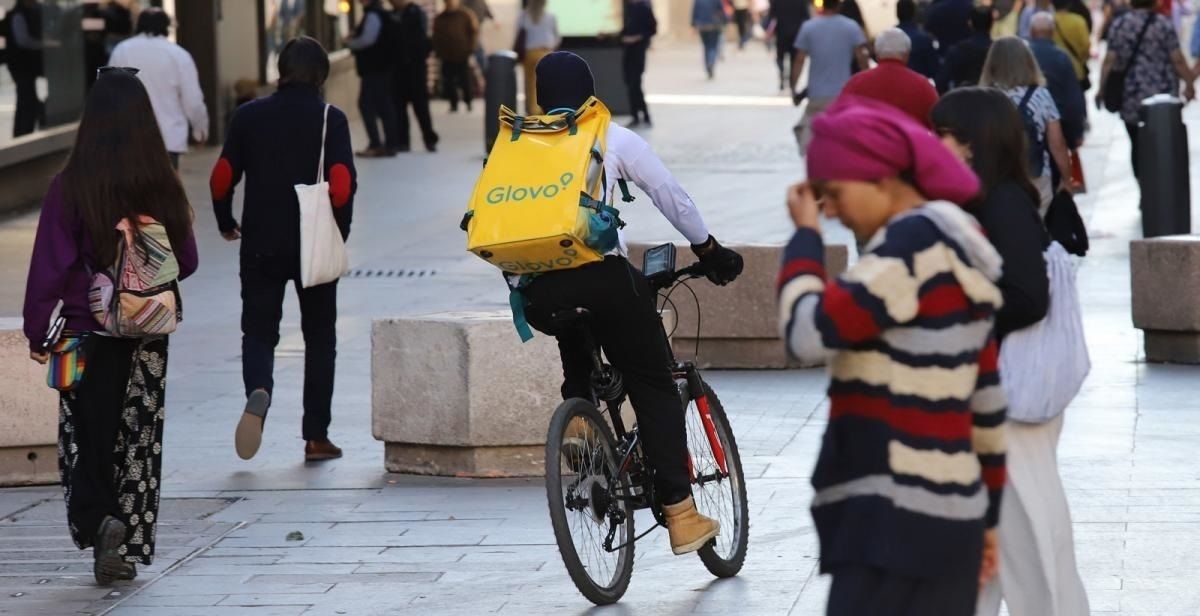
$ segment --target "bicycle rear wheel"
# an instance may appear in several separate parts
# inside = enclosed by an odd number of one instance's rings
[[[552,419],[546,445],[546,482],[549,511],[560,554],[572,580],[583,595],[598,606],[619,601],[627,589],[631,578],[634,558],[634,512],[625,498],[629,495],[628,476],[617,473],[616,443],[609,426],[595,406],[583,399],[569,399],[559,406]],[[615,549],[606,549],[606,541]]]
[[[686,412],[687,440],[693,468],[692,489],[698,512],[720,522],[720,534],[711,542],[699,550],[698,554],[706,568],[715,576],[723,578],[736,576],[743,566],[748,548],[748,504],[743,469],[731,426],[721,403],[709,385],[704,383],[704,403],[699,400],[689,400]],[[701,404],[707,404],[707,415],[712,420],[707,428]],[[724,461],[724,471],[718,459],[719,450]]]

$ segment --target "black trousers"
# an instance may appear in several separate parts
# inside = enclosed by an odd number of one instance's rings
[[[827,616],[970,616],[975,613],[978,590],[978,571],[964,571],[939,579],[919,579],[902,576],[866,565],[841,565],[832,570],[832,583],[827,609]]]
[[[115,448],[123,417],[134,357],[140,343],[139,339],[117,338],[92,335],[84,343],[84,351],[87,362],[84,377],[74,391],[70,425],[73,442],[78,448],[77,463],[68,467],[66,481],[69,524],[90,541],[105,516],[123,518],[118,501],[118,487],[114,480],[114,469],[121,465],[115,454]]]
[[[470,108],[473,97],[473,89],[471,81],[470,69],[468,61],[456,62],[441,61],[443,89],[450,103],[450,110],[457,111],[461,93],[461,99]]]
[[[39,126],[44,126],[45,120],[43,103],[37,96],[36,83],[38,75],[36,70],[20,66],[13,66],[10,62],[9,71],[15,85],[16,95],[15,109],[13,125],[13,136],[18,137],[32,133]]]
[[[736,9],[734,12],[734,18],[738,33],[739,39],[739,49],[744,48],[745,44],[749,41],[752,35],[752,23],[751,14],[749,9]]]
[[[426,80],[425,63],[414,67],[404,67],[398,70],[394,82],[394,101],[397,111],[397,147],[405,148],[411,146],[408,107],[411,106],[420,128],[424,143],[428,145],[438,142],[438,137],[434,130],[430,113],[429,96]]]
[[[776,43],[776,62],[779,73],[781,90],[785,88],[790,78],[795,53],[794,44],[794,40],[798,34],[796,31],[789,33],[778,33]]]
[[[273,392],[274,352],[280,338],[280,324],[286,285],[290,282],[295,285],[301,313],[301,325],[305,346],[305,359],[303,397],[303,439],[308,440],[326,440],[331,419],[331,406],[334,387],[336,354],[337,281],[304,290],[299,281],[299,261],[297,257],[249,253],[241,256],[243,359],[243,378],[247,396],[256,389],[264,389],[269,393]]]
[[[390,149],[397,147],[397,109],[393,96],[393,84],[394,76],[389,72],[379,72],[361,76],[360,94],[358,102],[369,141],[368,148],[375,149],[386,147]],[[384,133],[381,140],[378,124],[382,124]]]
[[[1139,126],[1138,122],[1126,122],[1125,124],[1131,144],[1131,163],[1135,177],[1139,177],[1139,149],[1138,140]]]
[[[623,52],[623,72],[624,80],[628,90],[630,102],[631,114],[635,120],[642,118],[649,122],[650,118],[643,88],[643,76],[646,68],[647,48],[644,43],[625,46]]]
[[[644,451],[655,472],[656,487],[664,504],[675,504],[690,495],[684,410],[670,370],[670,354],[655,304],[655,297],[643,275],[624,258],[611,256],[601,262],[570,270],[549,273],[535,279],[524,291],[529,302],[526,315],[531,325],[544,333],[557,336],[564,369],[563,397],[591,399],[590,376],[592,369],[590,350],[582,334],[576,331],[557,331],[550,317],[555,312],[580,306],[591,313],[590,329],[610,362],[622,375],[637,418]]]

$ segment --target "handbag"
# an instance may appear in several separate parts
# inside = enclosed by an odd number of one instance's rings
[[[329,192],[329,185],[324,176],[325,144],[329,107],[327,103],[324,112],[321,147],[316,184],[308,185],[296,184],[294,188],[299,202],[300,224],[300,248],[301,284],[304,289],[335,281],[348,271],[348,258],[343,236],[335,218]]]
[[[1074,265],[1065,249],[1053,241],[1045,253],[1050,289],[1050,303],[1047,315],[1042,321],[1008,335],[1001,344],[999,361],[1002,389],[1008,399],[1008,419],[1029,423],[1045,423],[1061,414],[1077,394],[1090,370],[1091,365],[1081,317]]]
[[[49,354],[47,380],[47,384],[50,388],[60,391],[71,391],[78,387],[83,378],[86,367],[86,356],[84,352],[84,343],[88,334],[78,333],[65,334],[47,348]]]
[[[1051,238],[1071,254],[1082,257],[1086,255],[1090,247],[1090,243],[1087,231],[1072,194],[1060,191],[1055,194],[1046,213],[1044,221]]]
[[[1128,72],[1134,65],[1138,56],[1142,42],[1149,28],[1157,18],[1156,14],[1150,13],[1137,38],[1130,57],[1124,68],[1111,70],[1108,79],[1105,83],[1103,95],[1105,109],[1114,113],[1119,113],[1123,106],[1125,97],[1126,83]]]

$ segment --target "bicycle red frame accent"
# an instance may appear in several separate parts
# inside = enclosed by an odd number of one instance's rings
[[[723,447],[719,440],[714,423],[712,419],[708,400],[706,395],[699,397],[696,401],[697,407],[706,432],[707,437],[721,473],[727,476],[728,472],[727,463]]]

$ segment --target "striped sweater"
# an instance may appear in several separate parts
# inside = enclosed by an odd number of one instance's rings
[[[812,509],[820,540],[823,572],[842,564],[866,564],[913,577],[929,578],[980,565],[983,530],[997,525],[1000,499],[1005,480],[1005,399],[999,385],[992,317],[1002,301],[996,283],[1002,262],[972,218],[952,203],[934,202],[895,217],[868,245],[863,257],[843,277],[827,282],[823,264],[823,244],[818,232],[800,229],[787,246],[779,283],[781,328],[790,352],[804,360],[829,359],[831,412],[812,482],[816,492]]]

